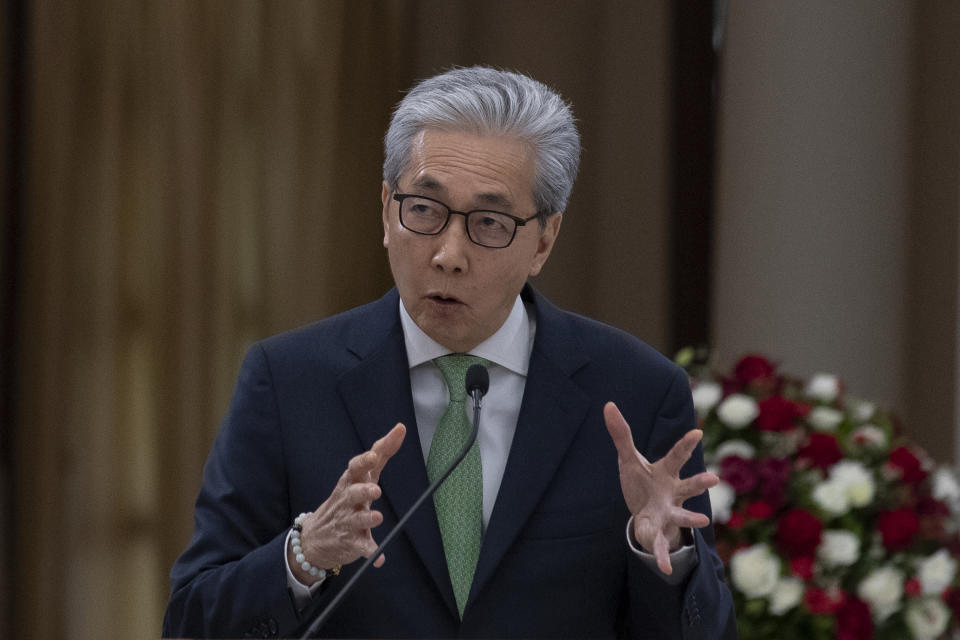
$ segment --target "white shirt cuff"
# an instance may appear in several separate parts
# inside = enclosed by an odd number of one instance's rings
[[[645,565],[660,576],[668,585],[677,586],[685,580],[698,563],[698,557],[694,545],[684,545],[679,549],[670,553],[670,560],[673,571],[670,575],[662,573],[657,565],[655,556],[639,547],[635,544],[632,534],[633,516],[631,516],[626,526],[626,535],[628,546],[640,559]]]
[[[287,535],[283,549],[284,561],[286,569],[288,586],[294,598],[295,603],[298,609],[301,609],[307,605],[315,592],[318,590],[325,580],[325,576],[310,586],[305,585],[297,579],[290,568],[288,551],[290,543],[291,530]]]

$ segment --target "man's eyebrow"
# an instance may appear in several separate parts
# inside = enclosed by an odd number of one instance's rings
[[[440,182],[429,176],[422,176],[413,182],[412,186],[438,193],[446,193],[446,189]]]
[[[483,203],[483,206],[490,206],[504,209],[508,209],[512,208],[513,204],[510,198],[502,194],[493,192],[495,193],[484,193],[478,194],[475,198],[476,201]]]

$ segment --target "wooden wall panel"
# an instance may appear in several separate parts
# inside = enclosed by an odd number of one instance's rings
[[[561,303],[623,326],[662,347],[666,333],[666,193],[667,3],[570,1],[554,12],[554,3],[327,0],[320,2],[86,0],[78,3],[41,0],[31,4],[29,64],[31,79],[24,234],[18,241],[24,257],[17,437],[18,544],[15,605],[17,635],[48,638],[156,637],[167,596],[169,566],[188,541],[201,468],[229,399],[241,356],[252,341],[373,299],[392,284],[382,245],[379,196],[382,136],[392,107],[414,80],[452,65],[482,62],[521,69],[554,85],[572,101],[585,133],[584,167],[557,252],[540,282]]]

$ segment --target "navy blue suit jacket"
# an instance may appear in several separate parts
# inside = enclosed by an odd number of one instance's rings
[[[537,328],[519,420],[500,489],[485,535],[464,618],[459,620],[433,507],[426,503],[386,550],[386,565],[366,573],[320,633],[326,637],[536,637],[690,639],[735,638],[733,607],[709,528],[694,532],[699,565],[681,586],[671,587],[633,556],[624,537],[628,515],[619,484],[617,454],[602,418],[603,403],[614,400],[631,426],[639,450],[652,459],[660,458],[695,422],[686,375],[672,363],[629,334],[556,308],[527,286],[522,295],[535,306]],[[386,517],[374,538],[383,536],[429,484],[415,420],[396,289],[380,300],[312,325],[268,339],[252,347],[243,364],[233,402],[207,462],[196,508],[194,537],[171,571],[172,592],[164,623],[164,635],[196,637],[299,636],[360,563],[327,580],[306,611],[298,611],[287,588],[283,544],[291,522],[298,513],[313,510],[328,497],[350,458],[365,450],[399,421],[409,426],[406,440],[381,475],[382,498],[375,505]],[[702,494],[687,505],[710,515],[708,498]],[[703,469],[699,447],[683,475]]]

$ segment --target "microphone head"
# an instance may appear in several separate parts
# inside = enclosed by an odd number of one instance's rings
[[[469,367],[466,373],[465,380],[466,391],[469,396],[473,396],[476,391],[481,397],[487,393],[489,386],[489,375],[487,370],[483,365],[475,364]]]

